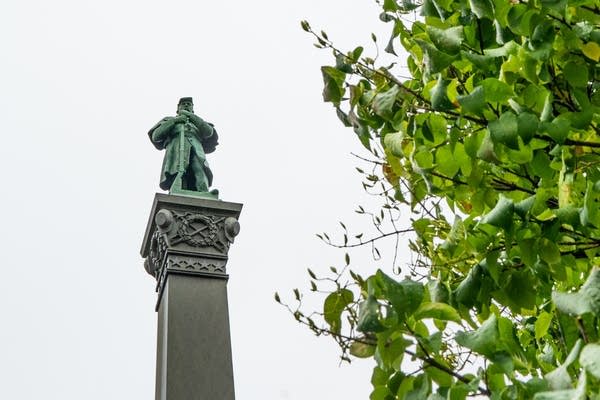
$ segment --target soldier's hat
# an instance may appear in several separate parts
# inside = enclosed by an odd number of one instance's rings
[[[183,103],[188,103],[188,102],[193,104],[193,98],[191,97],[184,97],[180,98],[178,105],[181,105]]]

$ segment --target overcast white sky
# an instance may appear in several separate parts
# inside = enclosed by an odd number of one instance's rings
[[[174,114],[179,97],[194,96],[196,113],[216,125],[221,144],[209,158],[223,200],[245,203],[241,218],[242,230],[230,252],[228,289],[237,399],[367,399],[370,392],[371,360],[339,366],[338,351],[332,340],[314,338],[273,301],[273,292],[289,293],[293,287],[307,287],[306,266],[321,272],[344,257],[316,240],[314,233],[335,229],[339,220],[351,217],[356,204],[365,200],[350,152],[361,150],[351,131],[342,127],[330,106],[321,102],[320,65],[331,62],[330,54],[313,48],[311,37],[300,29],[299,20],[308,19],[314,27],[324,28],[342,49],[368,44],[371,31],[387,33],[389,28],[378,21],[379,9],[373,0],[229,1],[4,0],[0,9],[0,152],[2,212],[0,302],[0,397],[6,399],[150,399],[154,397],[156,323],[154,281],[143,269],[139,249],[158,180],[163,153],[154,150],[146,133],[161,117]]]

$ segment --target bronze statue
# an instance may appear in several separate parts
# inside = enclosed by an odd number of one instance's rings
[[[218,191],[214,189],[209,192],[213,176],[206,159],[206,153],[212,153],[218,144],[218,135],[213,125],[194,114],[193,107],[193,101],[191,97],[184,97],[179,100],[177,111],[177,116],[164,118],[153,127],[148,133],[151,141],[158,150],[166,149],[161,174],[160,187],[173,193],[188,194],[197,194],[215,198],[218,196]]]

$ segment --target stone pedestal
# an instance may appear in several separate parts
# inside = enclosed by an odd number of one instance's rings
[[[158,335],[156,381],[156,400],[234,400],[234,389],[226,285],[227,281],[226,266],[229,247],[239,230],[237,219],[242,208],[241,204],[183,196],[156,194],[142,246],[141,254],[145,259],[145,270],[156,278],[158,297],[156,308],[158,315]]]

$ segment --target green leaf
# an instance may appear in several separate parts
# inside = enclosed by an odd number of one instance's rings
[[[462,26],[457,26],[446,29],[441,29],[427,25],[427,31],[430,38],[435,47],[439,50],[452,55],[459,54],[464,37]]]
[[[475,53],[468,51],[461,50],[461,56],[478,69],[483,71],[487,71],[493,68],[495,64],[495,57],[488,55],[483,55]]]
[[[492,57],[506,57],[513,54],[517,53],[520,47],[518,44],[511,40],[511,41],[505,43],[503,46],[495,48],[489,48],[484,50],[484,55]]]
[[[373,101],[373,109],[377,115],[379,115],[385,118],[391,118],[393,114],[393,110],[396,99],[400,89],[398,85],[394,85],[388,91],[378,93],[375,97]]]
[[[523,112],[518,114],[517,119],[518,131],[518,135],[522,138],[524,143],[527,144],[532,140],[538,129],[539,121],[538,117],[534,114],[527,112]]]
[[[447,127],[448,123],[444,117],[436,113],[429,113],[427,114],[423,114],[427,116],[426,121],[422,128],[424,132],[426,128],[429,129],[429,137],[427,139],[433,142],[433,145],[437,146],[443,143],[447,140]]]
[[[529,42],[530,54],[535,58],[544,60],[549,56],[549,52],[553,45],[555,35],[554,24],[549,20],[547,19],[536,25],[530,38]]]
[[[508,353],[512,356],[516,357],[516,361],[517,360],[524,357],[523,349],[521,347],[518,339],[515,333],[515,327],[512,321],[507,318],[503,317],[497,318],[498,322],[498,329],[500,340],[499,349]]]
[[[428,288],[432,302],[440,302],[447,303],[449,299],[449,292],[446,286],[439,280],[433,280],[428,283]]]
[[[546,375],[545,378],[548,382],[550,386],[553,390],[567,389],[572,387],[572,383],[571,378],[567,370],[570,365],[577,360],[583,344],[583,342],[580,338],[575,344],[571,350],[564,363],[551,372]]]
[[[349,119],[347,114],[342,111],[340,107],[336,106],[336,113],[341,122],[347,127],[352,127],[352,124]]]
[[[417,43],[421,48],[423,52],[423,61],[425,65],[426,69],[429,74],[433,74],[438,73],[442,71],[448,67],[456,58],[456,57],[445,53],[440,51],[428,42],[419,39],[415,39],[415,43]]]
[[[356,134],[360,141],[366,149],[371,150],[370,145],[371,137],[369,129],[365,121],[361,119],[355,114],[352,109],[348,114],[348,121],[352,124],[354,133]]]
[[[597,191],[594,190],[594,185],[592,182],[588,182],[583,202],[585,203],[580,213],[580,221],[583,226],[600,226],[600,212],[598,204],[600,197]]]
[[[494,20],[494,11],[492,2],[489,0],[469,0],[470,7],[473,12],[479,19],[486,18],[490,20]]]
[[[453,177],[460,170],[460,165],[458,161],[454,156],[449,147],[445,146],[437,149],[435,156],[436,168],[438,172],[448,177]]]
[[[444,80],[441,75],[440,75],[435,86],[431,90],[431,105],[433,110],[438,111],[447,111],[451,110],[455,107],[453,103],[449,100],[447,93],[447,89],[450,81]]]
[[[567,0],[541,0],[542,7],[545,8],[549,8],[560,13],[564,13],[567,5]]]
[[[392,395],[389,389],[385,386],[376,386],[370,395],[369,400],[388,400],[390,399]]]
[[[516,115],[508,111],[501,115],[499,119],[491,122],[488,126],[492,140],[496,143],[501,143],[513,149],[519,149],[518,135],[518,121]]]
[[[507,18],[508,26],[515,34],[524,36],[528,36],[530,33],[530,22],[533,16],[537,14],[537,10],[530,10],[526,5],[522,4],[517,4],[511,6],[508,12]]]
[[[522,139],[519,136],[517,139],[518,145],[518,149],[505,148],[506,154],[505,152],[507,158],[515,163],[524,165],[528,164],[532,161],[533,157],[533,150],[531,146],[524,144]]]
[[[379,340],[376,351],[375,357],[381,365],[387,369],[389,368],[398,369],[402,361],[406,347],[412,344],[410,341],[406,340],[402,335],[397,338],[392,340]],[[403,376],[395,375],[388,383],[388,387],[395,392],[399,382],[397,382],[395,388],[393,387],[395,379],[401,379]]]
[[[463,112],[477,114],[481,113],[486,106],[485,94],[483,87],[477,86],[472,90],[470,94],[462,96],[458,96],[457,100],[462,108]]]
[[[347,56],[342,54],[338,54],[337,56],[336,54],[336,63],[335,68],[345,73],[350,74],[354,71],[351,64],[352,60],[351,58],[351,54]],[[321,33],[324,34],[324,32]]]
[[[421,305],[415,312],[414,317],[419,320],[419,319],[434,318],[440,320],[448,321],[452,321],[460,324],[462,321],[462,319],[458,313],[453,307],[449,305],[444,303],[439,303],[429,302]]]
[[[395,0],[384,0],[383,6],[383,10],[386,11],[394,11],[398,10],[398,6]]]
[[[536,294],[532,283],[537,281],[535,277],[529,270],[525,270],[521,271],[514,271],[510,274],[504,290],[507,296],[508,301],[506,303],[515,313],[521,313],[522,308],[528,310],[534,309],[536,302]]]
[[[471,269],[467,275],[458,286],[454,292],[454,296],[457,302],[467,307],[471,307],[477,302],[477,298],[482,285],[483,277],[483,271],[481,266],[478,264]]]
[[[402,0],[402,9],[405,11],[410,11],[414,10],[420,6],[421,4],[412,0]]]
[[[391,372],[390,371],[386,371],[381,368],[377,366],[373,368],[373,371],[371,377],[371,384],[376,387],[377,386],[384,386],[388,381]]]
[[[553,100],[554,100],[552,92],[548,92],[545,97],[545,98],[542,111],[540,117],[540,121],[545,122],[547,122],[551,120],[553,116]],[[561,128],[563,127],[559,128],[561,132],[565,131],[566,130]],[[563,142],[558,142],[561,143]]]
[[[467,332],[461,331],[456,334],[455,339],[458,344],[484,356],[488,357],[492,357],[498,350],[499,339],[497,317],[492,313],[489,318],[475,331]]]
[[[440,246],[445,250],[452,252],[460,243],[464,238],[465,234],[465,230],[463,222],[461,218],[457,215],[453,224],[447,236],[445,242]],[[428,287],[429,285],[431,299],[435,302],[434,298],[440,294],[432,291],[438,291],[445,288],[444,286],[441,286],[440,282],[436,280],[428,282]],[[447,298],[446,300],[441,302],[447,302]],[[442,149],[438,149],[439,152]]]
[[[417,169],[423,171],[430,170],[433,166],[433,157],[434,155],[425,149],[422,150],[413,155],[413,166]]]
[[[422,4],[421,11],[421,15],[424,16],[431,17],[435,17],[439,18],[440,16],[440,12],[439,14],[438,8],[435,4],[435,0],[424,0]]]
[[[560,390],[536,393],[533,400],[586,400],[587,377],[585,373],[581,373],[579,379],[578,384],[576,389],[572,389]]]
[[[550,392],[549,391],[536,393],[533,399],[536,400],[574,400],[573,396],[576,390],[572,389],[570,390],[562,390]]]
[[[531,195],[533,196],[528,197],[514,205],[514,212],[518,215],[523,219],[525,219],[527,214],[528,214],[534,204],[536,199],[535,195]]]
[[[405,156],[402,145],[404,138],[404,132],[395,132],[393,133],[389,133],[385,135],[384,140],[384,144],[385,148],[389,150],[394,157],[402,158]]]
[[[532,398],[534,394],[540,392],[544,391],[548,389],[548,383],[544,380],[540,378],[535,377],[524,383],[525,384],[525,388],[527,392],[527,395]]]
[[[585,63],[578,63],[571,61],[566,64],[563,68],[563,72],[564,76],[568,83],[574,87],[586,87],[588,83],[588,69]]]
[[[587,313],[592,313],[596,315],[600,314],[600,268],[594,267],[586,281],[578,292],[568,293],[552,291],[552,299],[557,309],[564,313],[575,315],[581,315]]]
[[[339,104],[342,98],[345,91],[343,85],[345,81],[346,73],[339,70],[334,67],[328,66],[322,66],[321,70],[324,83],[323,98],[325,102],[331,102],[335,104]]]
[[[379,304],[374,296],[368,296],[367,299],[359,304],[359,310],[357,324],[357,330],[364,333],[373,332],[380,332],[385,329],[379,320]]]
[[[481,224],[487,224],[501,228],[507,229],[513,224],[514,205],[513,201],[510,199],[501,195],[499,198],[497,203],[493,209],[480,220]]]
[[[446,397],[444,397],[437,393],[431,393],[427,398],[426,400],[446,400]],[[431,375],[433,369],[429,369],[428,368],[427,373]],[[450,384],[446,385],[449,386]]]
[[[484,88],[485,100],[489,102],[506,102],[509,98],[513,96],[513,91],[511,87],[506,83],[499,80],[495,78],[488,78],[483,80],[480,85]]]
[[[330,325],[330,329],[335,333],[339,333],[341,329],[341,315],[347,306],[354,301],[354,296],[351,290],[345,289],[340,289],[340,290],[330,293],[325,300],[324,305],[324,320]]]
[[[479,158],[483,160],[491,163],[495,163],[499,161],[497,156],[495,152],[494,143],[491,138],[491,136],[488,129],[485,134],[478,150],[476,154],[477,158]]]
[[[580,363],[585,370],[598,379],[600,379],[600,344],[590,343],[585,346],[581,352],[579,359]]]
[[[561,254],[559,249],[557,245],[552,241],[546,238],[541,238],[538,243],[538,249],[539,257],[543,260],[549,264],[558,264],[561,260]]]
[[[558,219],[562,223],[570,225],[573,227],[577,227],[580,226],[580,209],[572,205],[569,205],[555,210],[555,214]]]
[[[538,315],[534,326],[535,328],[535,338],[538,340],[545,336],[549,328],[552,321],[552,315],[546,312],[543,312]]]
[[[431,379],[435,383],[442,387],[448,387],[452,385],[453,381],[453,377],[447,373],[440,369],[434,368],[428,368],[424,370]],[[453,369],[442,360],[444,359],[436,359],[436,361],[442,365],[447,366],[450,371]],[[440,399],[439,397],[435,397],[435,393],[430,395],[427,399],[428,400],[436,399]],[[445,400],[445,397],[441,397],[441,399],[441,400]]]
[[[429,380],[426,374],[420,374],[415,378],[413,385],[413,389],[405,395],[407,396],[401,397],[405,400],[421,400],[426,398],[431,389]]]
[[[388,276],[379,269],[376,274],[377,282],[381,285],[382,291],[400,317],[405,317],[412,314],[418,308],[422,301],[424,296],[424,288],[422,284],[409,280],[398,282]]]
[[[570,123],[563,115],[553,119],[551,123],[549,122],[544,122],[540,123],[539,128],[541,132],[546,133],[555,141],[561,145],[567,137],[569,133],[570,129]]]
[[[357,46],[352,52],[352,59],[354,62],[358,62],[358,61],[364,50],[365,49],[361,46]]]

